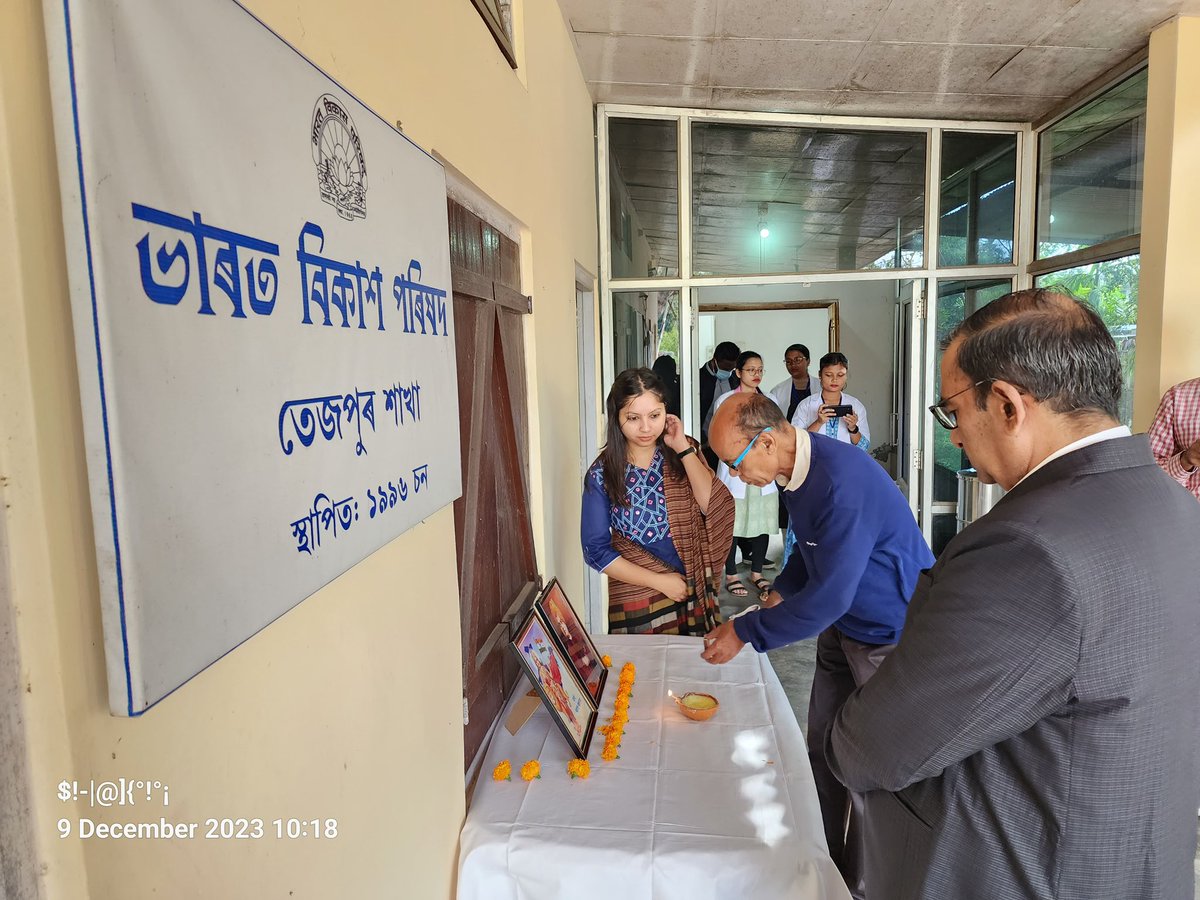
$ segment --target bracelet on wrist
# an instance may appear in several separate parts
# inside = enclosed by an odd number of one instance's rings
[[[852,435],[860,433],[860,429],[857,426],[853,428],[847,428],[848,433],[852,434]]]
[[[682,451],[677,454],[678,458],[682,460],[685,457],[689,455],[697,452],[697,448],[693,446],[689,446],[688,448]]]

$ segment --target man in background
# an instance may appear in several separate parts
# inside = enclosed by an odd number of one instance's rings
[[[1148,433],[1151,449],[1160,467],[1177,482],[1200,500],[1200,377],[1172,386],[1161,399],[1157,412]]]
[[[1200,581],[1191,547],[1200,531],[1200,507],[1157,467],[1146,436],[1134,436],[1116,420],[1122,373],[1116,347],[1099,315],[1076,300],[1044,290],[1028,290],[1002,297],[973,314],[952,333],[942,361],[943,399],[930,410],[969,457],[983,483],[998,483],[1008,492],[989,513],[957,535],[919,581],[909,606],[902,640],[876,673],[840,709],[827,748],[834,771],[849,788],[866,793],[867,892],[871,900],[1118,898],[1122,900],[1172,900],[1192,896],[1200,779],[1200,671],[1194,663],[1200,640]]]
[[[759,609],[741,615],[708,633],[703,658],[714,665],[729,661],[749,642],[759,653],[819,635],[808,717],[809,753],[830,854],[857,900],[863,899],[862,797],[851,794],[834,776],[826,759],[825,740],[838,709],[857,686],[866,682],[899,641],[909,599],[921,570],[934,560],[903,496],[881,467],[857,447],[792,427],[771,397],[746,393],[725,401],[714,416],[710,433],[713,448],[743,482],[760,486],[777,481],[797,539],[795,550]]]
[[[698,379],[700,404],[698,408],[699,419],[701,423],[701,442],[702,450],[711,468],[715,471],[717,467],[717,458],[708,445],[708,426],[715,399],[732,389],[731,377],[741,350],[734,342],[722,341],[716,345],[712,358],[699,368]]]
[[[809,350],[805,345],[797,343],[789,346],[785,352],[784,363],[790,376],[770,390],[770,394],[785,413],[786,418],[790,422],[798,404],[812,394],[808,369],[810,358]]]

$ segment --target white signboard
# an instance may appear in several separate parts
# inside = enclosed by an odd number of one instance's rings
[[[444,170],[232,0],[47,0],[46,12],[75,329],[102,594],[111,708],[115,714],[135,716],[310,594],[461,494],[458,413]]]

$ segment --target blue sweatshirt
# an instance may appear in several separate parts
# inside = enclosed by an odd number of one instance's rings
[[[738,636],[761,652],[812,637],[833,624],[851,639],[870,644],[893,644],[900,638],[908,603],[920,572],[935,560],[900,490],[879,464],[857,447],[804,431],[797,431],[797,440],[811,440],[811,463],[807,477],[795,491],[781,491],[797,541],[796,549],[773,586],[784,598],[778,606],[749,613],[732,620]]]

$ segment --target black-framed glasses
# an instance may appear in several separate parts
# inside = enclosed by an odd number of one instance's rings
[[[928,408],[936,421],[945,428],[952,430],[957,427],[957,416],[955,411],[945,409],[945,404],[956,397],[979,386],[997,380],[993,378],[985,378],[947,397],[940,398],[938,402]]]
[[[755,434],[746,447],[733,462],[726,462],[727,467],[731,470],[736,470],[737,468],[755,444],[758,438],[763,434],[772,430],[772,427],[768,426]]]

